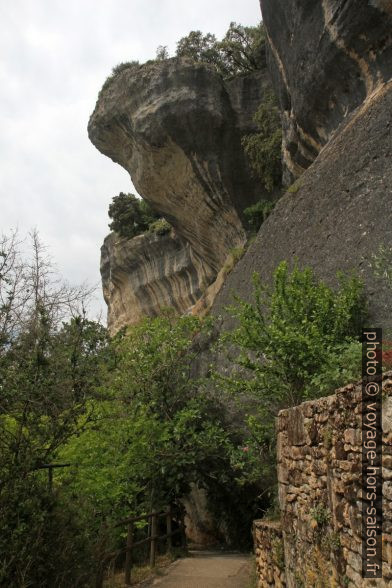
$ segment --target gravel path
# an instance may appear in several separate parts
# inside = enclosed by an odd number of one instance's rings
[[[164,575],[153,580],[151,586],[162,588],[250,588],[251,584],[251,578],[252,562],[251,557],[243,554],[231,553],[223,554],[219,552],[192,552],[191,556],[177,561],[169,567]]]

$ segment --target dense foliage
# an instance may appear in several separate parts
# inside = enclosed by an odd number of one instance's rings
[[[213,323],[193,316],[175,317],[170,311],[122,331],[110,340],[103,326],[87,319],[84,309],[88,292],[82,288],[71,288],[57,279],[36,234],[32,237],[32,259],[21,256],[16,237],[4,237],[0,245],[0,554],[0,586],[92,586],[103,555],[124,546],[124,529],[113,524],[126,517],[161,508],[188,495],[192,487],[204,488],[216,525],[216,532],[234,545],[246,546],[252,519],[261,515],[272,501],[275,479],[273,418],[278,410],[319,394],[328,394],[334,387],[355,378],[362,354],[356,337],[365,315],[361,283],[356,278],[342,278],[336,292],[317,280],[310,269],[289,271],[284,263],[277,268],[272,289],[266,290],[255,277],[255,303],[238,300],[232,311],[239,325],[220,342],[232,354],[230,372],[197,382],[192,371],[200,353],[211,343]],[[53,484],[48,484],[46,464],[70,464],[65,468],[55,471]],[[212,383],[219,381],[218,394]],[[146,532],[138,525],[135,533]]]
[[[109,225],[109,228],[117,233],[122,237],[131,238],[144,233],[150,230],[159,234],[164,234],[170,231],[171,227],[169,223],[160,217],[145,200],[138,198],[132,194],[127,194],[121,193],[113,198],[109,208],[108,214],[112,221]]]
[[[247,228],[251,234],[255,234],[259,229],[261,225],[266,219],[272,211],[274,207],[275,202],[262,199],[251,206],[244,209],[244,215],[247,224]]]
[[[262,285],[258,276],[254,275],[254,303],[239,300],[230,310],[238,321],[239,327],[222,338],[221,345],[229,347],[231,363],[238,366],[227,376],[216,375],[219,387],[224,390],[242,406],[250,405],[251,409],[245,419],[248,425],[249,445],[274,469],[274,418],[280,409],[295,405],[306,399],[332,393],[335,388],[361,376],[361,348],[359,338],[366,313],[362,283],[355,277],[339,276],[340,284],[336,291],[316,279],[310,268],[300,269],[296,266],[290,273],[287,263],[282,262],[275,271],[273,287],[269,289]],[[238,351],[233,357],[233,344]]]
[[[209,33],[203,35],[201,31],[192,31],[178,42],[176,54],[179,57],[186,57],[194,60],[212,64],[225,77],[233,77],[237,75],[249,73],[262,67],[265,62],[265,36],[263,24],[253,27],[245,27],[232,21],[228,30],[222,40],[218,41],[215,36]]]
[[[282,134],[280,114],[276,99],[272,92],[268,92],[258,109],[254,117],[254,120],[258,128],[257,132],[245,136],[242,141],[245,151],[249,158],[251,166],[255,173],[261,180],[267,191],[271,191],[281,185],[282,170],[281,153]]]
[[[22,257],[16,236],[3,237],[0,244],[0,392],[0,554],[0,584],[8,586],[52,585],[57,586],[83,585],[86,579],[86,568],[91,562],[91,556],[73,504],[61,501],[47,486],[47,470],[40,469],[55,460],[57,451],[91,418],[91,400],[94,396],[99,377],[99,370],[107,341],[105,329],[85,317],[83,307],[88,291],[69,287],[56,279],[51,265],[35,233],[31,239],[31,258]]]
[[[191,59],[197,62],[209,63],[214,66],[223,77],[230,78],[248,73],[261,68],[265,65],[265,32],[262,22],[257,26],[247,27],[232,21],[223,39],[217,40],[216,36],[210,33],[203,34],[200,30],[192,31],[177,42],[176,56]],[[137,61],[130,61],[119,64],[113,68],[112,72],[103,85],[100,94],[107,88],[118,73],[128,70],[130,71],[143,66]],[[148,66],[156,61],[163,61],[171,57],[166,46],[159,45],[156,51],[156,59],[145,62]]]
[[[237,430],[228,428],[223,416],[224,408],[219,401],[201,392],[190,373],[192,362],[200,351],[198,340],[208,333],[208,324],[190,316],[179,319],[168,314],[156,319],[147,319],[114,340],[112,348],[117,361],[105,387],[108,397],[97,406],[96,412],[99,417],[62,450],[62,459],[80,464],[76,471],[64,472],[64,479],[70,493],[84,493],[90,502],[91,511],[100,513],[112,522],[132,513],[136,514],[162,508],[188,494],[192,485],[208,490],[225,487],[230,484],[232,494],[243,491],[245,470],[250,472],[255,467],[246,460],[240,446],[242,439]]]

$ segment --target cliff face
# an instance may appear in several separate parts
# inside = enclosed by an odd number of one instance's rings
[[[101,92],[88,126],[89,137],[96,147],[128,171],[137,190],[159,213],[171,223],[180,239],[187,245],[198,284],[193,284],[192,291],[183,302],[175,297],[165,300],[171,306],[183,308],[194,295],[213,281],[225,261],[230,250],[245,244],[245,234],[241,218],[242,210],[262,196],[258,183],[253,180],[241,144],[241,136],[253,128],[252,117],[268,84],[265,74],[259,73],[226,83],[213,67],[184,60],[171,59],[165,61],[126,68],[105,85]],[[109,304],[109,320],[113,325],[117,318],[111,316],[112,300],[136,300],[141,292],[141,282],[125,279],[125,267],[122,263],[121,277],[116,276],[116,264],[104,272],[112,281],[112,285],[106,287],[106,298]],[[125,260],[133,246],[121,244],[127,251],[115,253],[112,239],[110,256],[104,252],[103,268],[116,257]],[[129,318],[139,313],[129,307]],[[151,310],[157,306],[137,302]],[[147,276],[150,272],[139,267],[139,272]],[[153,289],[157,292],[155,278]],[[122,292],[117,292],[120,283]],[[143,256],[137,257],[141,263]]]
[[[204,288],[213,278],[210,268],[194,255],[189,243],[179,237],[173,231],[169,234],[161,235],[148,233],[129,239],[118,237],[114,232],[107,236],[101,249],[101,273],[104,297],[110,311],[108,315],[108,327],[110,332],[116,332],[125,325],[139,322],[144,316],[157,316],[164,307],[172,307],[180,314],[186,313],[200,297]]]
[[[233,290],[246,298],[251,296],[250,276],[257,270],[265,282],[269,281],[276,266],[282,260],[293,261],[296,257],[300,266],[311,265],[320,278],[335,285],[337,270],[356,270],[364,279],[370,305],[371,322],[392,328],[391,312],[392,292],[386,281],[375,278],[371,265],[373,255],[378,252],[380,244],[390,245],[392,241],[391,208],[392,186],[392,38],[392,17],[391,4],[385,2],[359,3],[348,0],[310,2],[299,0],[289,3],[279,0],[262,0],[263,17],[271,44],[270,52],[275,88],[281,95],[290,123],[286,128],[286,148],[289,143],[293,149],[285,152],[286,163],[297,176],[308,166],[297,182],[281,199],[260,230],[256,241],[228,277],[214,304],[214,311],[219,314],[230,299]],[[309,147],[314,139],[324,144],[319,153]],[[305,161],[300,159],[305,151],[308,155]],[[351,58],[344,47],[350,47]]]
[[[288,184],[308,167],[339,126],[361,103],[370,98],[391,75],[392,50],[392,5],[390,0],[374,0],[363,2],[355,0],[294,0],[290,2],[283,0],[260,0],[264,23],[268,32],[269,47],[268,56],[269,66],[280,101],[283,115],[284,140],[283,145],[283,157],[286,170],[285,179]]]

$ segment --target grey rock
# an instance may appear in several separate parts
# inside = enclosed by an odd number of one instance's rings
[[[286,171],[285,176],[287,184],[298,176],[311,164],[345,118],[368,98],[385,82],[391,78],[392,48],[392,4],[387,0],[375,0],[371,2],[359,2],[355,0],[291,0],[260,0],[264,23],[267,29],[269,42],[268,61],[275,88],[279,96],[282,109],[284,130],[283,155]]]
[[[212,66],[175,58],[170,60],[126,68],[103,86],[88,126],[89,137],[96,147],[128,171],[137,190],[159,213],[171,223],[179,237],[191,247],[190,254],[198,268],[199,286],[194,285],[193,291],[202,290],[214,280],[231,250],[244,245],[246,238],[242,220],[242,210],[264,195],[260,185],[252,176],[241,144],[242,135],[254,129],[253,116],[269,83],[265,71],[225,82]],[[106,298],[110,306],[112,294],[116,298],[116,269],[112,267],[104,275]],[[127,279],[127,288],[139,288],[139,284]],[[107,286],[108,274],[113,278],[112,287]],[[185,306],[173,298],[173,306]],[[101,264],[106,268],[108,257]]]

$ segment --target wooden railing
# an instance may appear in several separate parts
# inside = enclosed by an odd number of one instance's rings
[[[131,574],[133,563],[133,551],[135,547],[148,543],[150,543],[150,554],[149,561],[151,569],[155,567],[158,541],[166,540],[167,544],[167,549],[170,553],[173,547],[172,537],[179,533],[182,547],[186,549],[186,540],[184,520],[184,512],[182,508],[169,506],[166,510],[161,512],[153,511],[147,514],[135,517],[125,519],[117,523],[115,527],[127,526],[127,536],[126,547],[111,553],[106,554],[102,563],[102,568],[97,578],[96,588],[102,588],[105,564],[109,561],[114,559],[125,552],[126,556],[125,561],[125,586],[131,586]],[[145,520],[148,521],[148,536],[142,540],[134,541],[135,537],[135,523]],[[158,521],[162,518],[166,518],[166,534],[158,536]],[[173,520],[177,521],[179,528],[173,531],[172,526]]]

